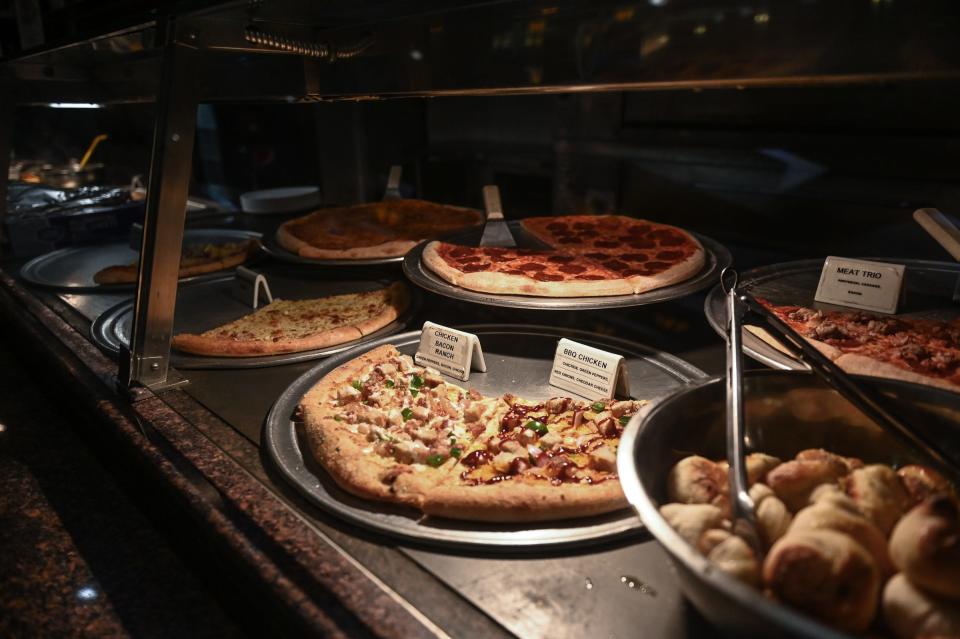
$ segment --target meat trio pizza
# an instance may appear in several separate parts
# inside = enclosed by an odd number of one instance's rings
[[[696,238],[679,228],[623,216],[608,215],[604,216],[573,216],[528,218],[520,222],[525,230],[553,248],[546,250],[463,246],[433,241],[424,248],[423,263],[440,277],[460,287],[489,293],[560,297],[622,295],[640,293],[683,281],[698,272],[704,264],[704,250]]]
[[[480,211],[417,200],[392,200],[339,208],[322,209],[305,216],[286,222],[279,227],[276,236],[278,243],[287,250],[303,257],[318,259],[357,259],[402,256],[421,241],[476,225],[484,221]]]
[[[395,320],[408,307],[409,297],[406,287],[398,282],[386,288],[373,291],[294,301],[276,299],[265,307],[225,325],[211,329],[201,334],[178,334],[172,338],[171,345],[181,351],[202,355],[240,357],[296,352],[324,348],[355,340],[378,330]]]
[[[775,305],[766,300],[758,299],[762,304],[815,346],[842,369],[849,373],[892,378],[960,391],[960,319],[949,321],[882,316],[856,311],[823,311],[797,306]],[[766,341],[776,345],[772,337],[764,332],[758,334]]]
[[[645,402],[604,400],[593,403],[559,396],[540,403],[524,400],[509,394],[493,397],[466,390],[445,380],[436,370],[421,367],[390,345],[381,346],[343,365],[325,377],[304,396],[300,408],[312,453],[341,487],[357,496],[411,506],[427,514],[461,519],[493,521],[532,521],[591,515],[615,510],[627,505],[616,476],[616,452],[623,427]]]
[[[181,255],[178,278],[185,278],[232,268],[240,265],[247,261],[259,248],[259,243],[256,239],[237,242],[190,244],[184,246]],[[108,266],[94,274],[93,280],[99,284],[128,284],[137,282],[138,272],[138,261],[127,264]]]

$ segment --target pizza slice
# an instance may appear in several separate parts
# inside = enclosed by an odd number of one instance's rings
[[[178,278],[184,278],[233,268],[246,262],[259,248],[259,242],[254,239],[240,242],[189,244],[184,247],[181,256]],[[107,266],[93,275],[94,282],[103,285],[136,283],[138,275],[138,261],[123,265]]]
[[[859,311],[827,311],[792,305],[777,305],[758,297],[759,302],[802,336],[847,373],[884,377],[941,387],[951,390],[960,390],[960,320],[945,321],[917,318],[882,316]],[[753,330],[760,338],[774,346],[782,349],[777,340],[763,330]]]
[[[398,282],[386,288],[368,292],[346,294],[306,300],[282,300],[278,299],[248,315],[200,334],[183,333],[173,336],[171,346],[183,352],[214,356],[243,357],[306,351],[328,347],[352,341],[379,330],[400,316],[409,305],[409,296],[405,286]]]

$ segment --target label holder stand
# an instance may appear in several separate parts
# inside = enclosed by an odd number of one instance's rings
[[[479,338],[474,334],[461,331],[428,321],[423,324],[420,343],[414,359],[418,365],[430,365],[446,375],[468,382],[471,371],[486,372],[487,368]]]
[[[235,276],[231,293],[235,298],[256,310],[264,297],[268,304],[273,302],[273,297],[266,278],[263,274],[243,266],[238,266],[235,271]]]

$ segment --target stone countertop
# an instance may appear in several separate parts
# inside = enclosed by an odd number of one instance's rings
[[[120,487],[70,425],[70,407],[10,350],[8,344],[0,342],[0,486],[0,623],[0,636],[126,636],[231,637],[243,635],[237,625]]]

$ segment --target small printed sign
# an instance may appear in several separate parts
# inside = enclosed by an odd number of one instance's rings
[[[901,265],[828,256],[825,261],[815,298],[816,302],[820,302],[891,314],[896,313],[901,291],[905,267]]]
[[[558,342],[549,382],[553,386],[572,392],[592,400],[612,398],[617,395],[625,397],[629,395],[629,386],[625,361],[622,355],[617,355],[564,338]]]
[[[261,302],[265,299],[267,304],[271,303],[273,299],[265,276],[258,272],[242,266],[236,267],[233,289],[233,296],[245,304],[250,304],[253,309],[257,309]]]
[[[429,322],[424,322],[419,347],[414,359],[418,365],[430,365],[446,374],[464,381],[468,381],[471,370],[486,372],[486,368],[479,339],[476,335]]]

